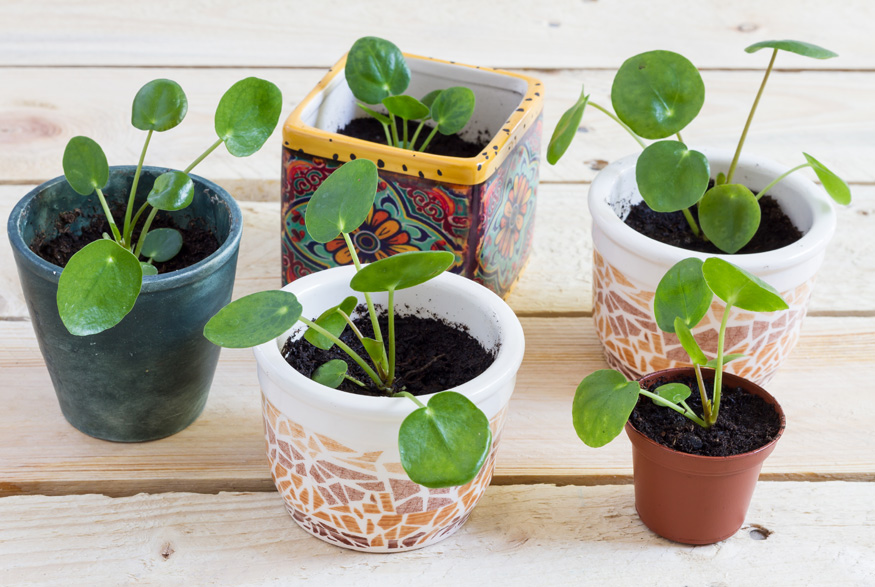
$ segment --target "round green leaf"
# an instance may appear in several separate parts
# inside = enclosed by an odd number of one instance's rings
[[[174,128],[183,120],[187,112],[188,106],[186,95],[179,84],[169,79],[157,79],[149,82],[140,89],[134,99],[132,107],[132,125],[141,130],[161,132]]]
[[[689,124],[699,112],[704,102],[705,88],[699,72],[691,62],[681,55],[668,51],[652,51],[637,55],[627,60],[619,69],[613,82],[611,93],[612,104],[617,116],[637,134],[646,139],[662,139],[677,133]]]
[[[343,382],[348,369],[347,363],[341,359],[333,359],[319,366],[312,374],[311,378],[316,382],[331,388],[337,388]]]
[[[441,94],[443,90],[437,89],[432,91],[427,94],[421,99],[421,103],[430,109],[435,99]]]
[[[158,274],[158,270],[152,263],[148,262],[140,262],[141,267],[144,278],[146,276],[153,276]]]
[[[227,305],[208,321],[204,329],[204,336],[216,345],[228,348],[244,348],[253,347],[276,338],[292,327],[301,316],[302,308],[295,295],[289,292],[278,290],[272,290],[248,295]]]
[[[350,283],[351,290],[362,292],[380,292],[400,290],[412,287],[425,282],[442,273],[451,266],[455,259],[455,255],[448,251],[412,251],[398,254],[382,259],[365,266],[355,274]]]
[[[637,383],[627,381],[623,375],[614,370],[597,370],[585,378],[577,388],[573,402],[572,413],[574,427],[578,435],[585,444],[594,448],[604,446],[616,437],[622,430],[637,402],[640,388]]]
[[[839,177],[816,159],[807,153],[803,153],[808,163],[811,165],[826,191],[835,202],[842,205],[848,205],[851,201],[851,195],[849,187],[846,182]]]
[[[152,259],[155,262],[164,262],[172,258],[178,254],[181,249],[183,242],[182,235],[178,230],[170,228],[157,228],[149,231],[146,236],[141,252],[141,256]]]
[[[589,99],[589,95],[584,95],[584,89],[581,87],[581,93],[576,103],[562,115],[557,125],[552,134],[548,147],[547,156],[547,160],[551,165],[555,165],[564,154],[576,135],[581,122],[584,111]]]
[[[658,387],[655,391],[655,393],[665,400],[673,404],[677,404],[687,399],[692,394],[691,390],[687,385],[679,383],[669,383]],[[654,399],[653,402],[659,404]]]
[[[712,188],[705,193],[698,206],[698,212],[700,227],[709,240],[720,250],[733,255],[746,245],[756,233],[760,223],[761,213],[759,204],[754,194],[745,186],[738,184],[723,184]]]
[[[437,488],[464,485],[475,478],[488,457],[492,442],[492,435],[488,420],[481,410],[463,395],[447,390],[432,397],[425,408],[419,408],[408,415],[402,423],[399,432],[399,448],[402,466],[412,481],[429,488]]]
[[[435,122],[440,133],[446,135],[451,135],[457,133],[463,129],[472,115],[474,110],[476,101],[475,94],[469,88],[457,86],[445,89],[437,97],[431,105],[431,117]]]
[[[703,265],[703,275],[710,289],[722,300],[727,303],[745,310],[756,312],[767,312],[788,309],[788,305],[773,287],[757,277],[738,267],[720,258],[714,257],[706,260]]]
[[[143,273],[140,263],[132,253],[112,240],[103,239],[90,243],[73,255],[62,272],[58,284],[57,301],[60,318],[70,333],[79,336],[99,333],[118,324],[132,309],[140,292]]]
[[[358,103],[357,105],[365,112],[372,117],[382,124],[387,125],[391,123],[390,119],[385,115],[374,110],[364,105],[365,104]]]
[[[708,187],[710,176],[710,167],[705,155],[697,151],[688,149],[685,144],[677,141],[664,140],[654,143],[645,148],[636,162],[636,179],[639,191],[648,207],[657,212],[674,212],[691,207],[700,200]]]
[[[282,96],[280,90],[271,82],[250,76],[234,84],[221,98],[215,116],[215,129],[217,134],[224,142],[229,152],[235,157],[246,157],[258,151],[264,144],[276,128],[282,108]]]
[[[376,37],[364,37],[357,40],[348,53],[345,68],[345,77],[352,93],[359,100],[369,104],[379,104],[386,96],[402,94],[408,87],[410,80],[410,72],[405,59],[399,48],[389,41]]]
[[[329,332],[336,337],[340,336],[348,323],[338,311],[339,310],[348,316],[353,312],[358,303],[358,299],[352,295],[344,299],[342,303],[327,310],[320,315],[315,321],[315,323]],[[334,342],[320,332],[308,327],[304,334],[304,338],[313,345],[323,350],[329,350],[334,346]]]
[[[342,165],[334,171],[322,182],[308,202],[305,213],[305,224],[308,234],[317,242],[326,243],[336,238],[339,234],[352,232],[362,224],[373,206],[379,178],[376,165],[367,159],[356,159]]]
[[[679,262],[669,269],[659,282],[654,297],[654,314],[659,328],[667,333],[675,332],[676,317],[691,328],[698,324],[707,312],[710,306],[713,296],[704,279],[702,272],[702,260],[695,258],[688,258]]]
[[[775,40],[773,41],[764,41],[756,43],[745,48],[746,53],[753,53],[761,49],[768,48],[781,50],[812,58],[820,59],[837,58],[838,54],[819,46],[806,42],[790,40]]]
[[[381,101],[389,113],[407,120],[418,120],[429,115],[430,111],[429,107],[411,96],[402,95],[400,96],[388,96]]]
[[[63,158],[63,166],[65,177],[72,188],[81,195],[87,196],[93,193],[97,189],[103,189],[108,182],[109,170],[106,157],[100,146],[90,138],[82,136],[76,136],[71,139],[66,146]]]
[[[694,365],[706,365],[708,361],[706,356],[695,339],[689,327],[680,317],[676,317],[674,323],[674,331],[685,351]]]
[[[148,204],[160,210],[173,211],[182,209],[190,205],[194,197],[194,185],[188,174],[177,170],[162,173],[155,181],[152,188],[147,197]]]

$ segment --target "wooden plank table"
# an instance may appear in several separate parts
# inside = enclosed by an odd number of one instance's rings
[[[875,414],[869,369],[875,364],[875,140],[875,43],[868,29],[875,20],[875,4],[854,0],[835,5],[811,1],[665,1],[502,3],[447,1],[427,9],[397,0],[343,3],[343,9],[287,3],[211,1],[197,5],[161,0],[138,8],[110,0],[79,3],[33,0],[3,4],[0,26],[0,218],[5,219],[18,199],[40,182],[60,174],[62,149],[71,135],[86,134],[101,142],[112,164],[136,160],[143,137],[128,124],[130,99],[142,84],[157,76],[181,82],[191,100],[187,123],[152,142],[148,162],[184,165],[210,142],[215,98],[236,79],[255,74],[281,86],[285,116],[354,40],[368,33],[390,38],[407,51],[470,63],[522,70],[541,78],[546,87],[545,128],[547,135],[584,82],[594,99],[607,104],[613,73],[626,57],[657,47],[685,53],[701,68],[708,93],[702,115],[684,135],[692,143],[732,149],[762,75],[764,57],[744,54],[743,46],[768,38],[800,38],[832,48],[842,57],[824,62],[781,55],[745,148],[793,166],[808,149],[850,181],[855,202],[839,211],[839,230],[828,251],[798,348],[769,386],[786,410],[789,428],[765,467],[745,526],[734,537],[715,546],[687,548],[650,534],[633,512],[630,449],[625,437],[598,451],[583,446],[571,428],[570,402],[580,378],[605,365],[591,318],[591,248],[586,193],[597,169],[636,148],[626,134],[603,116],[588,111],[578,139],[558,167],[542,166],[533,259],[509,301],[524,323],[527,345],[491,489],[459,534],[431,548],[406,554],[369,556],[338,549],[311,538],[291,521],[274,491],[265,459],[254,360],[249,351],[223,351],[207,408],[196,423],[171,439],[123,446],[87,438],[64,422],[34,338],[5,234],[0,247],[0,584],[284,585],[309,579],[317,584],[395,585],[424,579],[432,583],[547,584],[875,585],[875,463],[871,427]],[[279,130],[261,153],[242,161],[219,152],[197,170],[229,189],[241,204],[246,221],[234,297],[279,286]]]

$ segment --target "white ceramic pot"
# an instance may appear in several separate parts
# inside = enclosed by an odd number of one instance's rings
[[[430,490],[411,481],[402,468],[397,443],[401,421],[417,407],[408,398],[368,397],[327,388],[304,376],[288,365],[279,352],[288,336],[299,337],[304,333],[300,323],[291,331],[254,349],[262,392],[267,448],[273,479],[295,521],[308,532],[334,545],[370,552],[394,552],[424,547],[449,536],[463,524],[490,482],[503,423],[524,351],[523,329],[512,310],[496,295],[481,285],[457,275],[445,273],[425,284],[395,293],[396,313],[436,316],[467,327],[486,349],[497,349],[495,361],[483,374],[453,389],[473,401],[489,418],[493,433],[492,452],[475,480],[463,486]],[[282,289],[296,293],[306,316],[315,317],[350,294],[362,297],[347,286],[356,269],[350,266],[325,270],[296,280]],[[374,302],[385,306],[387,296],[376,294]],[[425,403],[431,395],[419,398]]]
[[[635,179],[636,153],[610,164],[593,181],[589,194],[589,205],[593,220],[592,232],[594,247],[593,280],[593,315],[608,363],[628,376],[636,379],[644,374],[669,368],[689,365],[689,361],[676,336],[658,330],[653,315],[652,299],[659,281],[669,268],[684,258],[718,256],[754,274],[775,287],[789,304],[789,311],[755,314],[734,309],[726,334],[727,352],[744,353],[747,357],[728,364],[728,370],[761,385],[768,382],[797,342],[816,274],[823,260],[825,249],[835,230],[836,218],[831,202],[821,188],[800,174],[790,175],[769,191],[804,237],[791,245],[767,253],[724,255],[710,255],[689,251],[661,243],[636,232],[623,222],[631,207],[642,200]],[[790,167],[763,159],[741,156],[733,181],[755,189],[763,187]],[[717,337],[724,305],[717,299],[694,333],[709,357],[716,356]],[[733,153],[724,151],[704,151],[710,162],[712,175],[728,169]]]

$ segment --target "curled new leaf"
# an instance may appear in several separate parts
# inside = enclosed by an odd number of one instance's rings
[[[134,99],[132,107],[132,125],[141,130],[161,132],[174,128],[183,120],[187,112],[188,106],[186,95],[178,83],[168,79],[157,79],[149,82],[140,89]]]
[[[237,300],[226,306],[210,319],[204,327],[204,336],[216,345],[228,348],[244,348],[253,347],[276,338],[295,325],[302,313],[302,307],[295,295],[290,292],[275,290],[251,294]]]
[[[387,125],[391,123],[390,119],[385,115],[374,110],[363,104],[358,103],[359,108],[382,124]]]
[[[215,131],[225,144],[228,152],[237,157],[245,157],[251,155],[260,149],[276,128],[282,108],[282,96],[280,90],[271,82],[250,76],[235,83],[221,98],[215,116]]]
[[[710,176],[709,162],[703,153],[687,148],[686,144],[676,141],[665,140],[651,144],[640,154],[636,164],[636,179],[639,190],[646,204],[653,210],[659,212],[674,212],[691,207],[700,200],[708,187]]]
[[[451,266],[455,259],[455,255],[448,251],[413,251],[398,254],[382,259],[365,266],[355,274],[350,283],[350,287],[355,291],[370,293],[401,290],[423,283],[442,273]]]
[[[835,202],[842,205],[848,205],[851,201],[851,194],[847,183],[830,170],[819,161],[806,153],[802,153],[810,165],[811,165],[826,191]]]
[[[562,115],[551,137],[548,147],[547,156],[547,160],[551,165],[555,165],[564,154],[575,136],[580,125],[584,111],[589,99],[589,95],[585,95],[583,87],[581,93],[576,103]]]
[[[362,37],[355,42],[348,53],[345,66],[345,77],[351,91],[358,100],[370,104],[379,104],[386,96],[402,94],[408,87],[410,80],[410,72],[405,59],[399,48],[389,41],[376,37]]]
[[[78,193],[86,196],[94,193],[96,189],[102,189],[106,186],[109,176],[109,169],[106,157],[100,146],[90,138],[82,136],[75,136],[68,142],[63,157],[63,166],[65,177],[72,188]]]
[[[708,363],[707,358],[694,337],[689,327],[680,317],[676,317],[674,323],[674,331],[678,339],[691,361],[695,365],[705,365]]]
[[[305,213],[305,225],[308,233],[316,242],[326,243],[336,238],[339,234],[352,232],[362,224],[373,206],[379,178],[376,165],[367,159],[356,159],[342,165],[323,181],[308,202]]]

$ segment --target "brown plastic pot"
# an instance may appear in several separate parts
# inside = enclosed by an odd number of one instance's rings
[[[777,401],[761,387],[735,375],[724,373],[724,385],[742,387],[745,391],[761,397],[774,406],[780,418],[780,430],[771,442],[754,451],[727,457],[709,457],[678,452],[649,439],[628,422],[624,428],[633,445],[633,472],[636,509],[643,523],[654,532],[670,540],[692,545],[711,544],[728,538],[737,532],[743,523],[763,462],[772,452],[785,427],[784,413]],[[667,379],[694,376],[693,368],[677,368],[652,373],[640,379],[641,386],[646,387],[651,380],[658,378]]]

